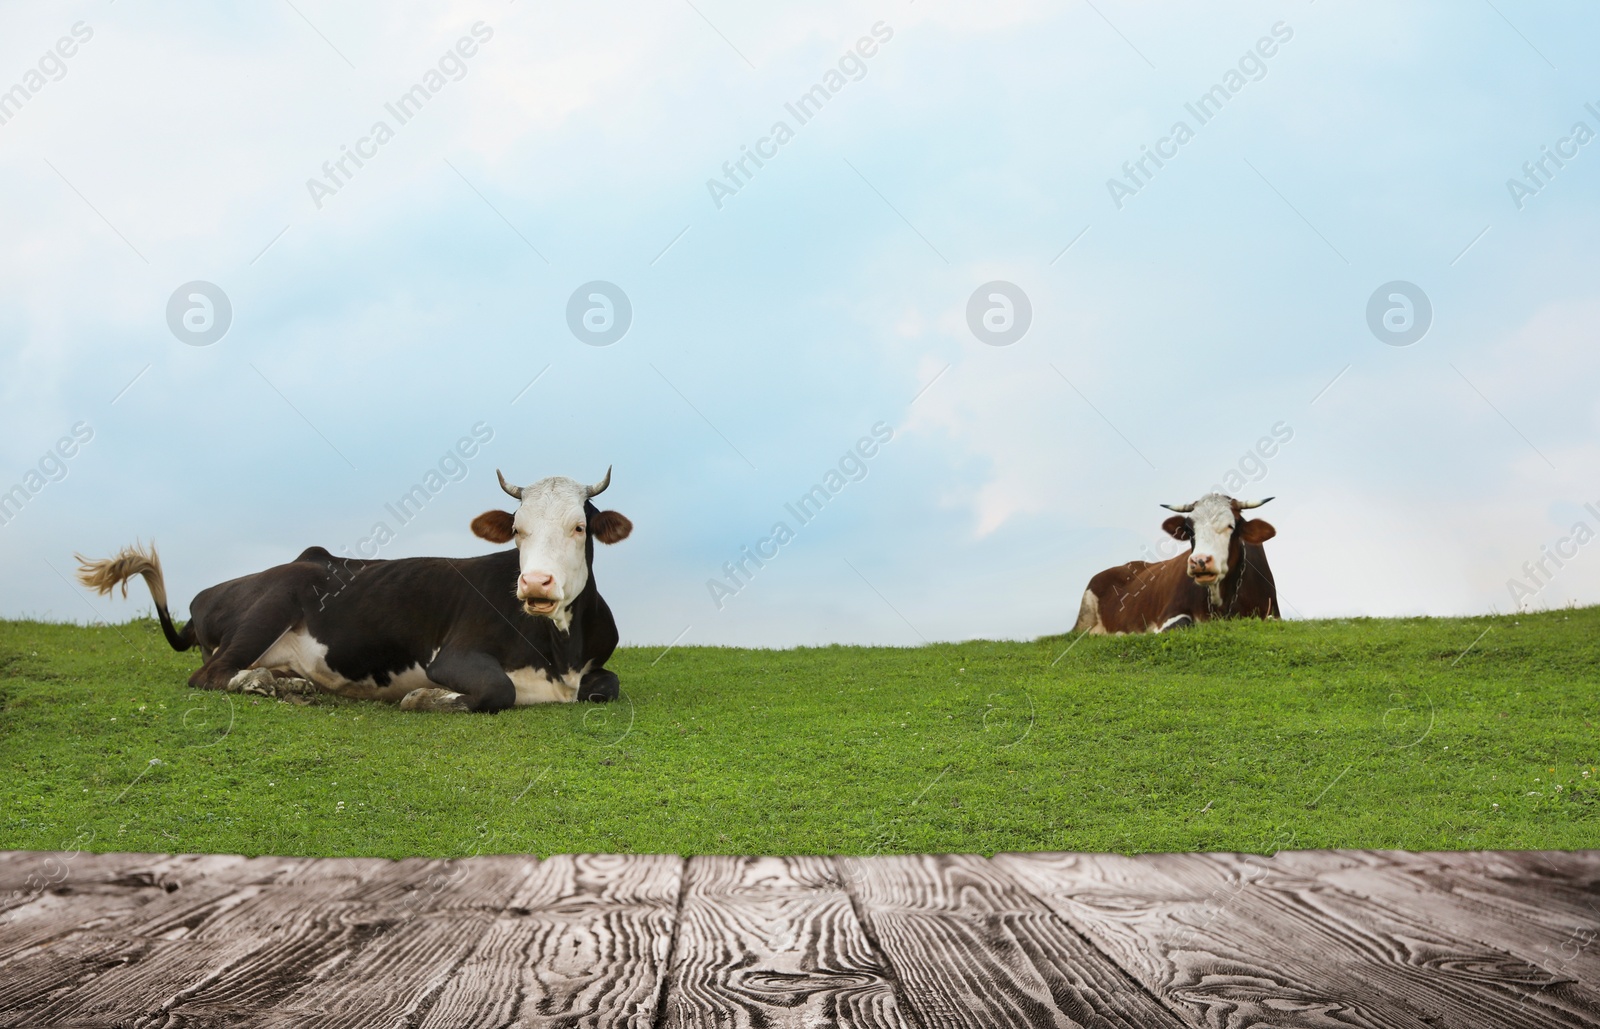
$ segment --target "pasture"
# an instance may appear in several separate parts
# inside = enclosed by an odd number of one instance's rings
[[[623,680],[619,703],[514,709],[497,715],[429,715],[320,695],[305,702],[186,689],[197,655],[170,652],[153,620],[96,627],[0,622],[0,848],[300,855],[449,856],[511,852],[882,853],[1072,850],[1120,852],[1348,847],[1423,849],[1600,847],[1600,695],[1600,607],[1526,615],[1475,618],[1212,623],[1168,635],[939,644],[915,648],[621,648],[609,664]]]

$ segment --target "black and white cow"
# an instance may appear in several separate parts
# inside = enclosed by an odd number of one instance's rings
[[[594,487],[556,476],[525,487],[511,487],[497,471],[502,489],[520,502],[515,512],[491,510],[473,519],[473,533],[494,543],[516,542],[515,548],[475,558],[346,559],[312,546],[291,562],[204,589],[193,599],[190,621],[179,631],[169,615],[163,574],[155,548],[129,547],[110,560],[80,560],[79,581],[104,595],[138,574],[148,583],[166,639],[179,652],[199,645],[204,663],[189,679],[191,687],[245,689],[279,676],[302,678],[342,696],[395,702],[410,710],[490,711],[545,702],[608,701],[618,697],[618,677],[604,667],[619,641],[615,622],[592,577],[594,542],[615,543],[631,534],[631,521],[616,511],[600,511],[591,501],[610,484],[610,471]]]

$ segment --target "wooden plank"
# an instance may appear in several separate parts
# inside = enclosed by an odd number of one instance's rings
[[[1506,910],[1518,918],[1535,920],[1561,932],[1575,925],[1589,925],[1600,913],[1600,851],[1564,852],[1540,851],[1461,852],[1337,851],[1336,855],[1349,860],[1396,868],[1437,888]]]
[[[36,1001],[18,1024],[73,1024],[84,1021],[105,1024],[161,1024],[163,1013],[180,1002],[187,992],[211,980],[248,955],[278,941],[269,931],[256,931],[246,913],[273,895],[273,887],[233,887],[214,883],[210,909],[194,904],[178,911],[151,912],[147,924],[118,926],[123,934],[111,937],[94,930],[74,935],[66,943],[99,943],[106,948],[104,962],[72,987]],[[325,910],[331,899],[312,890],[300,890],[296,895],[309,919],[312,911]],[[208,925],[226,921],[235,929],[208,939],[201,935]],[[309,933],[304,941],[314,951],[320,940]],[[184,891],[192,895],[200,893],[203,887],[195,884]]]
[[[996,858],[1116,960],[1200,1025],[1265,1023],[1290,1026],[1444,1027],[1600,1026],[1600,996],[1571,983],[1563,983],[1523,961],[1324,884],[1272,880],[1249,865],[1205,855],[1006,855]]]
[[[1271,859],[1236,855],[1022,855],[844,859],[695,858],[611,856],[426,860],[244,858],[236,855],[76,854],[55,873],[64,855],[0,852],[0,883],[27,891],[0,913],[0,1026],[260,1027],[525,1025],[544,1026],[972,1025],[1331,1026],[1600,1026],[1600,852],[1487,852],[1452,854],[1284,852]]]
[[[1444,861],[1433,864],[1407,862],[1404,866],[1381,858],[1364,860],[1349,854],[1323,851],[1279,852],[1271,858],[1248,855],[1219,855],[1217,860],[1242,862],[1263,869],[1269,877],[1299,878],[1328,884],[1439,927],[1454,935],[1506,952],[1543,970],[1556,979],[1600,985],[1600,914],[1600,907],[1589,904],[1581,916],[1561,905],[1545,903],[1549,892],[1532,882],[1504,882],[1484,889],[1482,877],[1464,875]]]
[[[95,897],[110,898],[124,896],[129,889],[159,888],[169,892],[200,878],[213,879],[251,864],[251,860],[235,855],[95,854],[83,852],[14,852],[15,858],[0,869],[0,901],[15,910],[45,894],[76,897],[86,911]],[[256,865],[281,866],[285,858],[254,858]],[[0,913],[0,931],[10,919]]]
[[[106,893],[41,897],[38,907],[49,906],[29,933],[0,964],[0,1025],[60,1024],[98,1012],[109,1016],[142,1010],[140,999],[176,983],[162,971],[175,961],[185,975],[197,965],[204,967],[218,956],[208,949],[200,950],[182,942],[186,927],[207,919],[239,901],[238,889],[229,884],[194,880],[180,890],[170,892],[158,886],[125,886],[121,905],[110,911]],[[87,910],[74,902],[87,898],[96,902]]]
[[[238,855],[203,855],[114,852],[99,853],[87,852],[18,851],[7,852],[9,858],[0,867],[0,891],[27,888],[42,879],[52,886],[58,883],[110,883],[132,877],[180,877],[187,873],[213,873],[250,860]]]
[[[192,1006],[201,1021],[220,995],[228,1024],[245,1024],[241,1010],[260,1011],[259,1002],[292,1001],[296,990],[315,984],[319,974],[336,979],[340,972],[362,978],[364,987],[381,988],[383,975],[363,969],[360,956],[374,937],[398,927],[394,940],[430,941],[447,953],[450,939],[460,939],[462,951],[474,942],[468,929],[439,924],[488,920],[484,914],[427,919],[438,897],[418,888],[429,880],[417,874],[429,864],[384,862],[353,875],[343,862],[330,862],[321,880],[302,861],[242,860],[212,865],[218,875],[196,879],[180,890],[171,880],[150,885],[151,876],[121,874],[124,894],[136,895],[152,889],[167,902],[132,906],[78,928],[68,942],[85,956],[76,963],[53,962],[67,978],[47,993],[35,992],[20,1023],[127,1022],[168,1025],[175,1009]],[[470,896],[494,905],[511,893],[512,883],[485,897],[457,882],[447,894],[458,904]],[[370,1006],[372,1015],[421,1001],[414,990],[385,992],[384,1003]],[[229,1009],[229,988],[249,993],[258,1006]],[[472,866],[488,880],[497,879],[492,862]],[[381,897],[378,905],[350,899],[364,891]],[[419,917],[421,929],[399,928]]]
[[[537,863],[529,858],[480,858],[467,861],[330,862],[320,878],[316,868],[302,870],[291,882],[277,883],[195,933],[196,943],[213,945],[224,956],[163,1002],[147,1024],[165,1026],[412,1026]],[[254,946],[235,947],[239,940],[254,941]]]
[[[833,861],[827,858],[706,856],[689,861],[666,995],[665,1025],[673,1027],[892,1027],[903,1029],[909,1024],[900,1011],[893,983],[862,929]]]
[[[675,855],[557,855],[539,864],[487,926],[478,945],[455,970],[418,1024],[420,1029],[455,1029],[462,1026],[583,1027],[629,1026],[647,1029],[655,1024],[675,922],[684,861]]]
[[[192,918],[226,899],[234,887],[216,881],[205,873],[244,865],[245,859],[232,856],[109,854],[62,854],[58,866],[69,870],[65,876],[50,875],[55,883],[0,918],[0,1025],[30,1021],[25,1012],[37,1010],[108,972],[170,949],[152,939],[171,938],[184,918]],[[164,918],[177,920],[145,939],[133,938],[140,923]],[[11,869],[41,867],[40,854],[28,854],[23,862],[10,862]],[[273,864],[281,859],[259,859],[257,863]]]
[[[973,855],[840,858],[839,867],[871,936],[902,987],[907,1003],[924,1029],[951,1027],[1074,1026],[1176,1027],[1185,1024],[991,862]]]

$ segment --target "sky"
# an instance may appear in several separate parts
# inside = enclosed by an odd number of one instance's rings
[[[0,558],[0,616],[115,623],[150,610],[146,593],[104,600],[71,583],[74,552],[102,557],[139,538],[159,544],[176,613],[203,587],[287,561],[309,544],[389,558],[488,553],[467,523],[508,501],[494,479],[614,478],[603,502],[633,519],[633,537],[596,554],[596,577],[627,643],[769,646],[1033,637],[1070,631],[1088,577],[1113,563],[1172,555],[1158,504],[1188,502],[1217,486],[1263,507],[1279,535],[1266,547],[1288,617],[1455,615],[1600,603],[1600,297],[1600,69],[1589,54],[1600,13],[1576,3],[1225,3],[1196,8],[1130,2],[747,5],[721,0],[592,5],[481,2],[366,5],[297,0],[292,4],[60,3],[0,9],[0,348]],[[803,522],[789,509],[818,484],[829,498]],[[426,502],[390,511],[418,484]]]

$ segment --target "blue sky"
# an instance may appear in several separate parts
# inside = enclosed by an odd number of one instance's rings
[[[403,4],[371,9],[304,1],[196,10],[175,3],[8,5],[0,38],[0,90],[23,85],[0,135],[0,487],[30,494],[0,529],[0,616],[123,620],[148,603],[92,598],[67,582],[73,551],[103,554],[138,537],[159,542],[177,609],[201,587],[288,559],[308,544],[351,548],[476,425],[494,436],[382,550],[382,556],[484,553],[466,523],[504,500],[493,479],[615,475],[606,501],[635,520],[635,536],[597,556],[597,575],[627,642],[768,645],[1035,636],[1070,629],[1085,580],[1098,569],[1162,549],[1160,503],[1192,500],[1241,465],[1279,533],[1268,551],[1291,617],[1479,612],[1530,607],[1600,603],[1600,551],[1572,535],[1579,522],[1600,534],[1596,321],[1598,143],[1571,142],[1576,122],[1600,132],[1600,77],[1588,51],[1600,16],[1575,4],[1223,4],[1196,11],[1133,3],[759,6],[708,0],[556,11],[525,3]],[[621,287],[634,310],[626,336],[604,348],[581,342],[567,326],[568,297],[595,279]],[[186,344],[167,325],[168,298],[194,279],[217,284],[233,306],[227,335],[206,347]],[[1007,346],[980,342],[965,315],[974,289],[995,279],[1016,284],[1033,308],[1027,334]],[[1397,279],[1420,287],[1433,308],[1428,333],[1406,347],[1379,340],[1365,314],[1376,288]],[[879,422],[894,435],[806,526],[784,513]],[[783,519],[795,536],[720,609],[706,584]],[[383,118],[394,134],[319,207],[307,183]],[[718,208],[707,184],[782,119],[794,134]],[[786,111],[877,26],[880,45],[804,125]],[[477,26],[480,44],[404,125],[386,111]],[[1108,183],[1183,120],[1194,135],[1117,206]],[[1204,125],[1187,110],[1279,26],[1277,44]],[[1507,182],[1558,145],[1574,155],[1540,173],[1538,194],[1515,198]],[[77,426],[93,436],[60,461],[44,456]],[[1524,566],[1557,545],[1570,555],[1532,578]],[[1276,428],[1286,439],[1265,459],[1245,456]],[[70,58],[44,57],[81,22]]]

